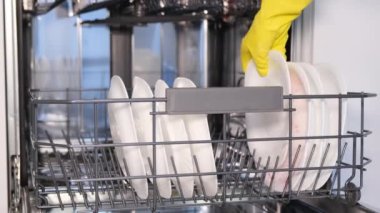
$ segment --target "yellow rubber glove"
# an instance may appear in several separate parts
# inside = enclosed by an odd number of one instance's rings
[[[248,62],[252,59],[254,61],[260,76],[265,77],[268,73],[268,52],[271,50],[276,50],[281,52],[285,56],[285,46],[288,39],[288,31],[293,20],[297,18],[305,7],[310,4],[312,0],[262,0],[261,8],[258,13],[257,13],[249,30],[243,39],[241,45],[241,59],[242,67],[244,71],[247,69]]]

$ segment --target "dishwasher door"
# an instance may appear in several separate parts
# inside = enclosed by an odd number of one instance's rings
[[[0,180],[2,187],[0,194],[2,198],[0,202],[0,211],[6,212],[20,202],[20,168],[21,164],[20,153],[23,132],[20,126],[27,120],[23,120],[24,110],[19,106],[23,104],[23,100],[19,97],[23,94],[23,89],[19,87],[20,79],[19,70],[22,70],[19,59],[21,55],[20,49],[19,30],[20,24],[17,11],[20,11],[21,1],[7,1],[0,4],[0,30],[1,32],[0,39],[0,116],[2,119],[0,126],[0,170],[1,168]]]
[[[8,172],[7,140],[7,113],[6,109],[7,105],[6,90],[6,63],[5,51],[6,53],[5,44],[5,34],[1,32],[0,37],[0,51],[3,51],[0,55],[0,117],[2,118],[2,122],[0,124],[0,154],[1,158],[0,163],[0,170],[3,171],[0,175],[0,183],[3,187],[3,190],[0,191],[0,196],[4,199],[1,199],[0,204],[0,212],[8,212],[8,199],[9,195],[8,188]],[[5,25],[5,17],[4,4],[0,4],[0,31],[4,33],[6,28]]]

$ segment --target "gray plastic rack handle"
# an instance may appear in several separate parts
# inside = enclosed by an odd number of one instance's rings
[[[283,111],[283,91],[282,87],[223,87],[219,88],[172,88],[166,90],[167,101],[166,108],[166,112],[169,114],[218,114],[225,113],[248,112],[254,113],[255,112],[276,112]]]

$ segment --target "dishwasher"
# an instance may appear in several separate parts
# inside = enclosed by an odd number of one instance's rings
[[[239,63],[240,42],[260,6],[260,1],[252,0],[16,0],[3,2],[1,6],[4,54],[5,79],[0,78],[5,88],[7,163],[6,176],[8,180],[7,192],[9,212],[252,212],[329,212],[324,206],[333,206],[337,212],[373,212],[359,205],[366,167],[371,161],[365,154],[365,138],[372,133],[364,127],[365,100],[377,95],[364,92],[350,92],[343,94],[298,95],[284,94],[281,87],[243,88],[244,76]],[[287,137],[247,138],[244,113],[282,112],[287,114],[288,124],[292,127],[295,100],[307,100],[329,99],[337,102],[338,121],[334,124],[339,131],[335,135],[294,136],[290,126]],[[144,144],[136,142],[127,144],[112,141],[106,105],[118,103],[142,103],[151,103],[153,141]],[[161,146],[197,143],[212,145],[215,158],[216,171],[203,173],[199,169],[201,162],[193,155],[194,169],[192,173],[181,174],[177,172],[179,166],[171,159],[172,175],[157,175],[157,149]],[[156,144],[155,131],[158,117],[164,115],[187,115],[206,114],[210,126],[211,140],[191,141],[166,141]],[[172,87],[175,78],[179,76],[191,79],[200,87],[192,90],[169,88],[164,98],[107,99],[109,83],[113,75],[120,76],[128,92],[132,92],[133,76],[143,77],[152,88],[156,80],[163,79]],[[299,140],[336,139],[338,146],[336,163],[332,166],[324,166],[324,160],[329,152],[329,144],[323,151],[322,163],[317,166],[294,166],[301,147],[295,147]],[[117,161],[116,151],[127,146],[141,147],[150,146],[153,156],[149,161],[150,173],[142,176],[130,175],[129,163]],[[275,143],[279,140],[288,142],[289,150],[288,168],[277,168],[278,158],[255,159],[255,150],[250,150],[247,144],[258,142]],[[361,110],[357,115],[359,122],[356,129],[342,131],[343,119],[343,101],[359,105]],[[308,172],[318,173],[313,188],[306,190],[294,189],[291,173],[304,171],[303,180]],[[212,196],[206,195],[202,177],[211,175],[217,176],[217,193]],[[164,198],[158,189],[157,182],[160,178],[170,178],[177,183],[172,185],[170,197]],[[180,179],[190,176],[199,181],[190,197],[184,195]],[[148,184],[148,195],[144,199],[138,196],[132,184],[134,180],[146,180]],[[273,191],[272,186],[275,173],[289,173],[282,191]],[[332,171],[328,181],[320,188],[314,187],[323,171]],[[167,103],[164,112],[156,109],[157,103]],[[264,183],[269,175],[273,175],[268,185]],[[269,162],[276,162],[274,168],[268,168]],[[305,158],[311,161],[314,152]]]

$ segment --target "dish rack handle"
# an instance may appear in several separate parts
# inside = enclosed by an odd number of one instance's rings
[[[171,88],[166,90],[166,99],[167,97],[166,110],[166,114],[206,114],[239,113],[249,112],[253,113],[258,112],[279,112],[283,111],[283,88],[278,86],[272,87],[234,87],[212,88]]]

